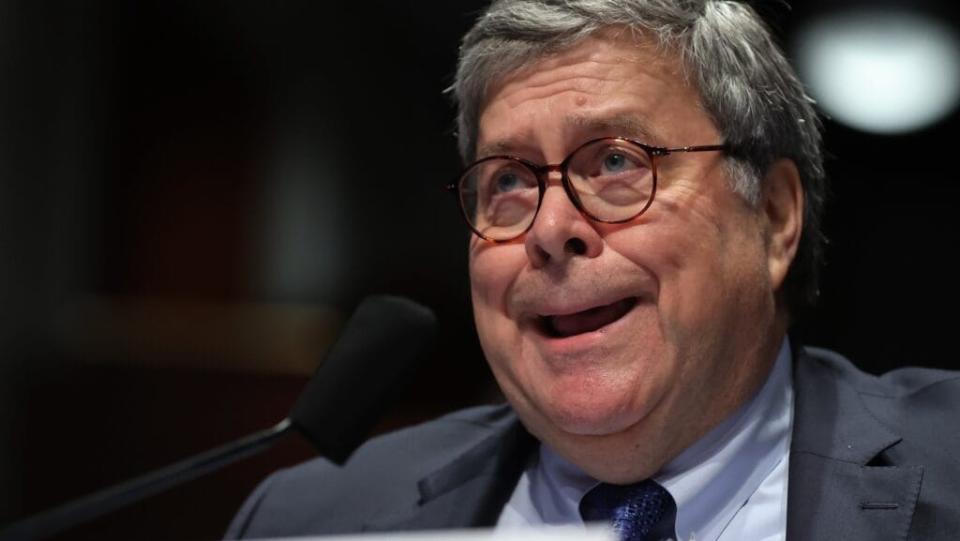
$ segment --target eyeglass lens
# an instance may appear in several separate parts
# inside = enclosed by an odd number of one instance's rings
[[[610,139],[595,141],[580,148],[565,161],[567,178],[579,201],[574,202],[579,208],[593,218],[604,222],[616,222],[628,220],[641,213],[649,203],[654,189],[654,171],[651,157],[643,148],[625,141]],[[529,228],[536,216],[540,199],[540,187],[536,172],[523,162],[508,158],[491,158],[478,162],[464,173],[459,184],[460,197],[465,214],[472,227],[484,237],[493,240],[509,240],[520,235]]]

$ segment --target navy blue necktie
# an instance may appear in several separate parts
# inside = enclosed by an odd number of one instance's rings
[[[666,539],[675,539],[674,526],[676,514],[676,505],[671,495],[661,486],[650,479],[630,485],[614,485],[602,483],[592,489],[581,499],[579,510],[585,522],[605,521],[611,524],[622,541],[658,541]]]

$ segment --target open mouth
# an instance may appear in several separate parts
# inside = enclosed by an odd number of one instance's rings
[[[571,314],[544,316],[538,316],[537,320],[540,330],[544,335],[554,338],[562,338],[595,331],[618,320],[630,311],[637,304],[638,298],[631,297],[606,305],[592,308],[584,311]]]

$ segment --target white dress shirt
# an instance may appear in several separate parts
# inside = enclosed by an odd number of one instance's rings
[[[670,492],[677,504],[676,534],[681,541],[728,541],[785,540],[789,450],[793,419],[793,390],[789,342],[785,339],[767,381],[749,402],[665,466],[654,478]],[[544,444],[520,477],[518,484],[499,517],[497,529],[583,524],[578,509],[582,496],[598,483],[579,468],[562,458]]]

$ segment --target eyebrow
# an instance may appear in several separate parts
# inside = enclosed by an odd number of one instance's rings
[[[653,146],[662,146],[657,138],[644,120],[636,115],[623,114],[604,117],[599,117],[584,115],[570,115],[564,121],[565,129],[573,128],[577,133],[606,134],[631,138]],[[530,146],[528,137],[518,136],[492,141],[479,146],[476,155],[478,159],[495,155],[514,154],[524,147]]]
[[[512,154],[513,152],[519,145],[514,144],[511,139],[502,139],[483,144],[477,149],[476,158],[480,159],[491,156],[497,155]]]

